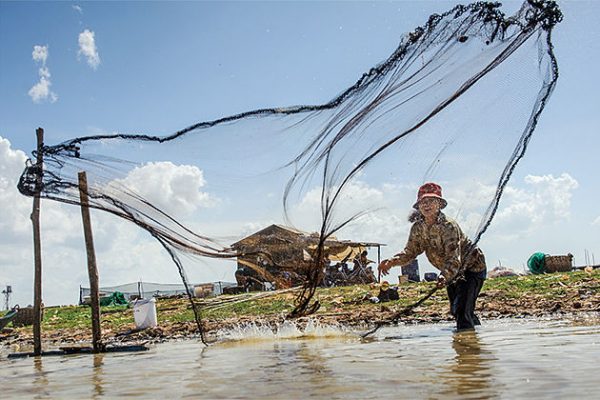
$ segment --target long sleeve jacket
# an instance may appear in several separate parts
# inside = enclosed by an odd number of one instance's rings
[[[432,265],[441,271],[445,278],[450,281],[461,271],[483,272],[486,268],[485,260],[482,251],[474,246],[462,231],[457,223],[440,212],[437,221],[432,225],[427,225],[423,219],[417,220],[413,225],[404,251],[394,256],[397,264],[402,265],[408,264],[420,254],[424,252]]]

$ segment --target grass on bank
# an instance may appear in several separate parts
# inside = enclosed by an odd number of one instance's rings
[[[495,278],[486,280],[482,290],[483,296],[496,299],[520,299],[527,295],[542,299],[560,299],[583,288],[597,294],[600,287],[600,270],[595,270],[591,274],[581,271],[572,272]],[[284,315],[294,308],[295,291],[234,303],[251,295],[247,294],[224,296],[208,299],[197,299],[198,304],[203,307],[202,318],[216,320],[238,317],[253,317],[273,315]],[[380,308],[382,304],[374,304],[364,299],[378,294],[378,288],[372,288],[368,285],[346,286],[348,287],[321,288],[317,290],[316,297],[322,305],[317,314],[333,314],[372,308]],[[91,309],[87,306],[63,306],[59,307],[46,307],[41,330],[46,331],[89,329],[91,325]],[[194,321],[194,315],[187,298],[172,298],[157,300],[158,325]],[[116,332],[133,328],[133,312],[130,306],[101,306],[102,326]],[[399,285],[400,300],[386,303],[387,307],[401,307],[414,303],[432,288],[433,283],[404,283]],[[421,307],[447,307],[447,300],[445,290],[440,290]],[[234,302],[227,304],[218,304],[225,301]],[[30,330],[29,326],[21,329]]]

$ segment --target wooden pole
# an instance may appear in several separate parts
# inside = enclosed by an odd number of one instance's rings
[[[89,209],[88,189],[86,173],[83,171],[78,173],[80,198],[81,202],[81,210],[86,248],[89,280],[90,284],[90,301],[92,313],[93,352],[98,353],[102,351],[103,347],[101,335],[100,320],[99,290],[98,277],[98,272],[96,262]]]
[[[378,258],[378,266],[381,264],[381,246],[379,245],[377,246]],[[381,272],[378,267],[378,277],[377,280],[379,284],[381,281]]]
[[[36,180],[36,191],[33,201],[33,207],[31,217],[33,228],[34,256],[34,313],[33,328],[34,350],[34,355],[39,356],[42,352],[41,340],[42,304],[42,271],[41,248],[40,219],[40,195],[39,190],[41,190],[43,179],[43,155],[42,153],[44,132],[42,128],[36,128],[37,143],[36,166],[38,168]]]

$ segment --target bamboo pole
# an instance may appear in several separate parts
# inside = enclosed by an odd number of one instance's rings
[[[93,351],[96,353],[103,351],[103,347],[101,335],[100,318],[99,292],[98,273],[94,247],[89,208],[88,189],[86,173],[83,171],[78,173],[80,198],[81,204],[81,210],[86,248],[89,280],[90,284],[90,301],[92,313],[92,323]]]
[[[34,350],[34,355],[39,356],[42,352],[41,340],[42,304],[42,271],[41,248],[40,219],[40,195],[39,190],[41,190],[43,179],[43,155],[42,153],[44,132],[42,128],[37,128],[36,132],[37,142],[36,167],[38,168],[36,180],[36,192],[34,196],[31,217],[33,228],[34,260],[34,313],[33,328]]]

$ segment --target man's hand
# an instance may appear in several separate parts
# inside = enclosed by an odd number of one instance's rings
[[[387,259],[382,261],[378,268],[382,275],[388,275],[390,269],[396,265],[396,260],[394,259]]]
[[[446,286],[447,282],[444,276],[445,275],[440,274],[437,281],[437,286],[438,288],[442,288]]]

